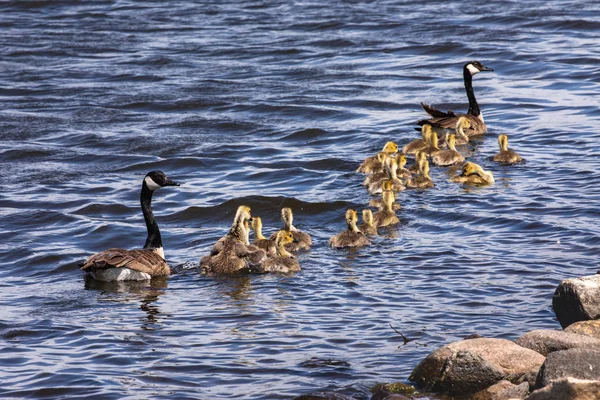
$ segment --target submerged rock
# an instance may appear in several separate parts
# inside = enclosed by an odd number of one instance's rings
[[[558,286],[553,296],[552,304],[558,320],[563,328],[564,328],[578,321],[591,320],[600,318],[600,275],[587,276],[579,278],[573,278],[562,281]]]
[[[516,385],[506,380],[503,380],[475,394],[472,398],[472,400],[495,400],[518,399],[524,399],[529,392],[529,384],[526,382]]]
[[[379,384],[373,387],[371,390],[373,394],[370,400],[397,400],[410,399],[405,395],[411,395],[415,393],[416,389],[411,385],[406,384],[398,382],[399,383],[393,383]]]
[[[577,348],[584,348],[600,350],[600,340],[592,337],[570,332],[554,330],[535,330],[525,334],[514,341],[518,345],[535,351],[545,356],[552,352]]]
[[[600,398],[600,381],[581,380],[574,378],[565,378],[553,382],[549,385],[532,393],[526,400],[595,400]]]
[[[589,336],[600,340],[600,320],[591,320],[587,321],[582,321],[574,323],[568,326],[565,330],[567,332],[583,335]]]
[[[511,341],[503,339],[482,339],[471,339],[449,344],[433,352],[416,367],[409,379],[428,390],[439,392],[446,392],[450,394],[469,395],[489,387],[504,379],[515,382],[523,379],[527,374],[531,374],[538,370],[544,361],[544,356],[532,350],[521,347]]]
[[[558,351],[549,354],[542,366],[537,377],[536,388],[540,388],[549,384],[553,381],[562,378],[571,377],[581,379],[596,380],[600,380],[600,351],[584,349],[572,349],[568,350]]]

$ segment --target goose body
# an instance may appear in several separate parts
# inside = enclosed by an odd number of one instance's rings
[[[146,223],[148,235],[143,249],[131,250],[119,248],[114,248],[92,255],[81,265],[81,269],[89,274],[95,279],[103,281],[145,280],[161,276],[169,276],[171,271],[165,259],[160,232],[152,211],[151,205],[153,192],[159,188],[167,186],[178,186],[179,184],[171,180],[161,171],[152,171],[145,176],[142,185],[140,200],[143,215]]]
[[[297,228],[293,226],[293,214],[291,208],[282,208],[281,213],[281,217],[283,225],[282,231],[288,231],[292,232],[294,240],[290,243],[286,244],[286,249],[294,253],[300,250],[308,250],[312,244],[312,240],[310,235],[297,229]],[[274,240],[276,239],[277,233],[275,233],[268,239]]]
[[[435,129],[440,130],[455,130],[457,121],[461,117],[467,118],[470,123],[470,127],[465,133],[470,136],[483,134],[487,132],[487,128],[482,114],[474,94],[472,83],[472,77],[476,74],[482,71],[493,71],[493,69],[485,66],[478,61],[471,61],[463,65],[463,76],[465,88],[469,102],[469,108],[467,114],[456,114],[452,111],[444,112],[424,103],[421,103],[422,108],[432,117],[427,120],[422,120],[418,121],[418,125],[429,124]]]
[[[330,238],[329,243],[330,247],[337,248],[360,247],[371,244],[370,240],[366,237],[364,233],[359,230],[356,224],[358,219],[356,211],[349,208],[346,212],[346,220],[348,227],[348,229]]]
[[[357,226],[359,230],[363,233],[368,236],[373,236],[377,234],[377,230],[374,224],[372,211],[369,209],[362,209],[362,216],[363,222]]]
[[[513,164],[523,161],[522,157],[512,150],[508,148],[508,138],[506,134],[501,134],[498,138],[499,148],[500,146],[500,151],[493,157],[493,161],[508,164]]]
[[[389,226],[394,225],[399,223],[400,221],[395,212],[392,208],[394,197],[393,192],[387,191],[382,194],[384,204],[384,208],[374,214],[374,224],[377,228]]]
[[[447,141],[448,145],[448,149],[440,151],[432,157],[432,163],[437,166],[448,166],[464,162],[464,157],[461,153],[457,151],[455,146],[456,140],[456,136],[452,134],[448,136]]]
[[[451,181],[461,183],[471,184],[478,185],[486,185],[493,184],[495,181],[492,173],[488,171],[483,170],[483,168],[477,164],[470,162],[466,162],[461,169],[461,173],[451,179]]]

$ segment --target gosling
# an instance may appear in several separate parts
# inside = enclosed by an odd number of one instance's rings
[[[359,230],[356,224],[358,219],[356,211],[352,209],[348,209],[346,212],[346,220],[348,227],[348,229],[332,237],[329,242],[330,247],[337,248],[360,247],[371,244],[370,240],[366,237],[364,233]]]
[[[466,162],[461,169],[461,173],[450,180],[453,182],[464,183],[468,184],[481,185],[486,185],[493,184],[495,181],[492,173],[488,171],[483,170],[481,166],[472,162]]]
[[[508,138],[506,134],[501,134],[498,138],[498,142],[500,150],[493,158],[493,161],[501,163],[510,164],[514,164],[522,161],[524,159],[514,151],[508,148]]]

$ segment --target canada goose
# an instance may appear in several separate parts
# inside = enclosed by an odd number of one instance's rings
[[[359,247],[371,244],[370,240],[366,237],[364,233],[359,230],[356,224],[358,219],[356,211],[352,209],[347,209],[345,216],[348,228],[348,229],[332,237],[329,241],[330,247],[338,248]]]
[[[448,145],[448,150],[442,150],[440,151],[432,157],[432,164],[439,166],[447,166],[452,165],[463,162],[464,158],[461,153],[457,151],[455,146],[456,138],[454,134],[450,134],[447,139]]]
[[[422,108],[432,117],[427,120],[422,120],[418,121],[418,125],[431,124],[434,129],[455,129],[457,120],[462,116],[467,117],[471,125],[469,130],[465,133],[470,136],[483,134],[488,131],[478,104],[475,97],[472,85],[472,77],[476,74],[482,71],[493,71],[493,69],[485,66],[478,61],[471,61],[463,65],[463,73],[464,83],[469,103],[469,108],[467,114],[456,114],[452,111],[444,112],[438,110],[432,106],[421,103]]]
[[[373,222],[373,212],[369,209],[362,209],[362,218],[363,222],[358,225],[358,229],[366,235],[368,236],[377,235],[377,230]]]
[[[151,171],[143,178],[140,199],[142,211],[147,228],[147,239],[143,249],[129,250],[118,248],[114,248],[92,255],[81,265],[81,269],[89,273],[94,278],[105,282],[128,280],[145,280],[153,277],[170,275],[170,269],[165,260],[161,237],[158,225],[154,217],[151,206],[152,196],[155,190],[167,186],[179,186],[179,184],[171,180],[161,171]]]
[[[417,139],[412,141],[403,147],[402,152],[404,154],[414,154],[418,151],[420,151],[428,147],[427,138],[431,130],[431,125],[427,124],[423,124],[421,127],[422,139]]]
[[[387,178],[374,182],[369,185],[368,190],[369,194],[373,195],[378,194],[382,192],[382,187],[383,181],[388,180],[392,181],[392,191],[397,192],[402,191],[406,189],[403,183],[398,179],[397,174],[398,165],[396,159],[393,157],[387,157],[384,167],[387,174]]]
[[[358,168],[356,172],[363,173],[371,173],[377,166],[381,169],[381,164],[384,161],[380,158],[385,158],[385,156],[393,154],[398,152],[398,145],[394,142],[390,141],[385,144],[381,152],[375,156],[367,157],[363,162]],[[378,166],[377,162],[381,163]]]
[[[488,171],[483,170],[483,168],[477,164],[470,162],[466,162],[461,169],[461,174],[454,177],[450,180],[453,182],[481,185],[485,185],[495,183],[494,178],[492,173]]]
[[[508,138],[506,134],[501,134],[498,138],[499,148],[500,146],[500,151],[493,157],[493,161],[499,162],[501,163],[512,164],[520,162],[524,159],[520,156],[514,151],[508,148]]]
[[[411,166],[407,168],[409,172],[414,173],[419,173],[419,162],[422,160],[428,159],[427,158],[426,152],[420,151],[415,154],[415,162]]]
[[[392,189],[392,182],[389,180],[384,180],[382,184],[382,194],[388,191],[392,193],[392,199],[393,197],[392,206],[392,210],[398,210],[401,208],[399,203],[395,203],[395,195]],[[377,208],[378,210],[382,210],[385,206],[382,197],[377,199],[371,199],[369,202],[369,206]]]
[[[276,247],[275,242],[263,236],[262,231],[262,219],[259,217],[252,217],[251,227],[254,232],[254,240],[252,244],[257,247],[266,251],[268,257],[274,257],[276,254]]]
[[[429,167],[429,163],[426,158],[419,161],[419,174],[418,174],[406,182],[406,186],[409,188],[419,188],[423,189],[435,187],[434,186],[433,182],[429,174],[430,169]]]
[[[281,213],[281,219],[283,223],[283,227],[282,230],[287,231],[291,231],[294,238],[294,242],[286,245],[286,249],[292,252],[296,252],[300,250],[307,250],[312,246],[312,241],[310,235],[304,232],[300,231],[295,227],[293,225],[293,214],[291,208],[282,208]],[[270,238],[271,240],[275,240],[277,233],[273,233]]]
[[[255,246],[249,245],[248,236],[248,223],[251,219],[250,208],[242,205],[238,207],[232,226],[229,232],[214,245],[210,254],[201,258],[200,263],[201,268],[205,273],[224,274],[232,274],[242,272],[248,272],[251,266],[261,264],[266,256],[266,252]]]
[[[387,191],[382,193],[382,197],[384,204],[384,208],[374,214],[374,223],[376,227],[383,227],[392,225],[396,224],[400,222],[396,214],[392,209],[392,205],[394,201],[394,197],[393,192]]]
[[[276,254],[274,257],[268,258],[258,270],[261,272],[268,272],[287,273],[296,272],[301,270],[299,263],[294,255],[290,253],[286,250],[286,246],[293,243],[294,239],[294,234],[290,231],[278,230],[275,240],[276,246]]]

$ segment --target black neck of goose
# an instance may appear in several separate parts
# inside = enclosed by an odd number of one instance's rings
[[[469,102],[469,106],[468,113],[469,115],[478,116],[480,115],[480,109],[474,94],[474,91],[472,85],[472,76],[470,72],[467,68],[464,68],[463,74],[464,78],[464,82],[467,95]]]
[[[151,206],[153,191],[148,188],[145,181],[142,186],[142,189],[140,198],[141,206],[144,217],[146,223],[148,235],[144,248],[158,248],[162,247],[162,241],[158,225],[154,217]]]

